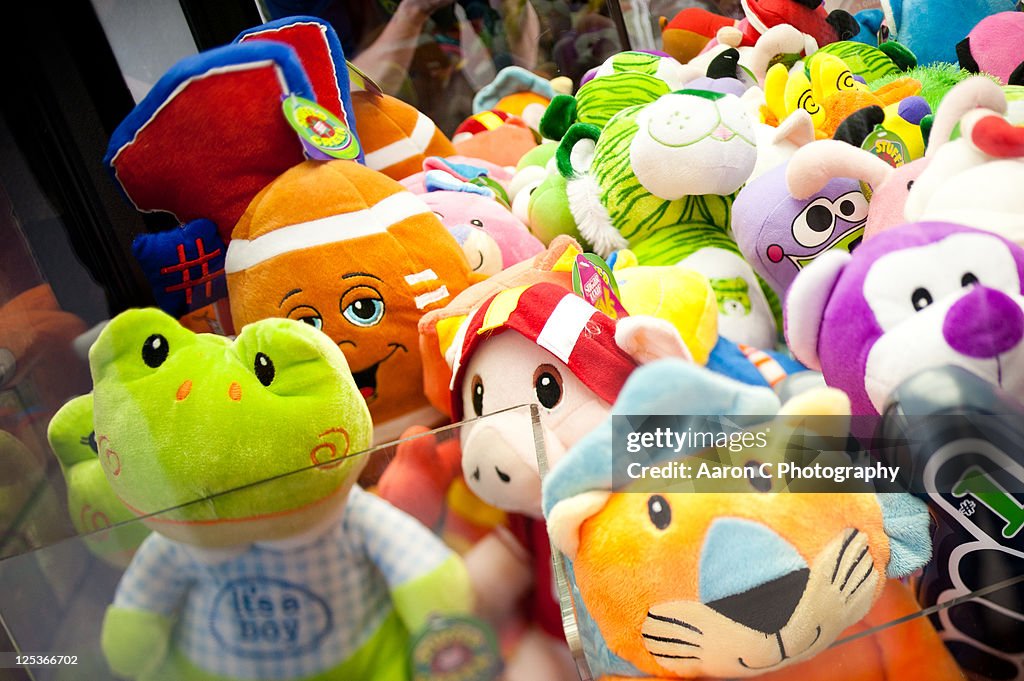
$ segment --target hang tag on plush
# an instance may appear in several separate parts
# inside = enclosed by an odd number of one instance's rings
[[[384,93],[381,87],[377,84],[367,75],[350,62],[346,61],[350,83],[352,87],[368,92],[378,97],[383,96]]]
[[[613,273],[603,259],[592,253],[584,253],[576,256],[572,272],[573,289],[575,293],[602,312],[615,320],[629,315],[620,302],[618,289]]]
[[[360,152],[359,143],[345,122],[323,107],[313,101],[291,94],[282,101],[282,110],[287,121],[299,136],[310,158],[317,160],[345,159],[350,160],[356,159]]]
[[[478,619],[466,616],[456,617],[447,616],[432,618],[423,630],[414,636],[410,644],[410,670],[409,677],[411,681],[490,681],[500,676],[502,664],[495,637],[488,626]]]
[[[874,129],[865,139],[862,145],[863,149],[884,160],[896,169],[907,163],[909,155],[905,142],[895,133],[886,129],[880,125],[876,125]]]

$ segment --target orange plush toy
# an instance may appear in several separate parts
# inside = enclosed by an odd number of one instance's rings
[[[85,322],[75,315],[61,309],[49,285],[42,284],[21,293],[0,307],[0,428],[9,431],[34,453],[42,463],[50,458],[46,437],[46,427],[50,417],[69,397],[89,391],[90,382],[88,365],[75,351],[73,341],[87,330]]]
[[[459,125],[453,136],[453,144],[459,155],[482,159],[501,166],[515,166],[525,153],[537,146],[538,142],[537,136],[525,121],[514,115],[498,110],[488,110],[470,116]]]
[[[868,487],[851,491],[798,492],[783,475],[749,478],[702,476],[697,467],[728,474],[718,464],[778,471],[777,464],[790,459],[789,436],[778,437],[793,416],[825,414],[849,416],[849,398],[837,389],[817,388],[795,396],[779,409],[778,397],[766,388],[742,385],[691,363],[667,359],[642,366],[630,376],[613,407],[612,414],[701,414],[734,417],[778,412],[781,416],[762,432],[780,446],[742,449],[659,446],[645,447],[638,457],[613,453],[612,417],[574,445],[544,480],[544,511],[552,541],[571,562],[577,591],[573,601],[591,669],[601,680],[743,678],[812,681],[954,681],[964,678],[926,617],[899,579],[913,573],[931,558],[928,510],[922,501],[906,493],[875,493]],[[632,460],[653,468],[676,462],[692,465],[696,482],[652,476],[630,482]],[[731,429],[713,427],[714,418],[693,429],[716,438]],[[833,643],[860,634],[864,637],[832,647]]]
[[[430,156],[446,157],[456,154],[455,147],[430,118],[412,106],[392,96],[365,91],[352,92],[352,100],[358,135],[364,149],[366,165],[396,180],[401,180],[422,170],[424,160]]]
[[[430,406],[424,394],[417,323],[424,313],[442,306],[479,277],[473,276],[461,248],[423,201],[382,174],[351,161],[306,162],[287,171],[256,195],[234,229],[225,264],[232,316],[238,327],[268,317],[292,317],[320,329],[343,349],[358,386],[370,408],[376,442],[393,441],[409,425],[439,425],[444,417]]]

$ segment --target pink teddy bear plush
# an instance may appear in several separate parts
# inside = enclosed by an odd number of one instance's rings
[[[528,228],[502,201],[490,186],[469,182],[441,169],[432,169],[425,172],[424,184],[428,191],[421,196],[461,246],[474,272],[487,275],[492,275],[515,264],[534,257],[544,250],[544,244],[531,233]]]

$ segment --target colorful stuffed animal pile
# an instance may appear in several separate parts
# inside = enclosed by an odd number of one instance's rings
[[[126,571],[101,632],[111,669],[129,678],[406,678],[407,646],[432,615],[473,612],[497,628],[509,680],[569,678],[575,642],[594,676],[605,680],[726,678],[954,681],[962,664],[983,679],[988,672],[942,641],[903,580],[930,563],[932,552],[925,503],[903,492],[780,493],[771,486],[687,494],[613,482],[614,419],[633,414],[871,418],[889,413],[903,386],[924,372],[950,370],[1024,401],[1024,124],[1019,13],[1008,0],[928,4],[885,0],[877,13],[827,12],[822,0],[745,0],[739,21],[691,8],[662,23],[663,52],[623,50],[566,84],[516,66],[505,69],[473,99],[473,115],[449,132],[350,68],[329,23],[297,16],[245,31],[234,43],[182,60],[163,77],[113,134],[104,162],[136,208],[173,214],[179,228],[137,237],[134,252],[164,311],[129,311],[109,324],[91,350],[93,394],[68,403],[50,424],[49,437],[68,481],[69,507],[91,550]],[[107,526],[149,512],[151,534],[122,532]],[[270,603],[266,621],[246,620],[254,595]],[[363,449],[410,437],[368,465]],[[699,450],[651,453],[661,463],[689,460]],[[1024,670],[1019,647],[998,652]],[[851,451],[866,433],[847,426]]]

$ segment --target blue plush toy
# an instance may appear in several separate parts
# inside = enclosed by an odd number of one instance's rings
[[[808,371],[806,367],[790,357],[786,353],[772,350],[762,350],[735,343],[721,336],[710,354],[706,367],[717,373],[748,385],[775,388],[791,375]]]
[[[895,40],[909,48],[917,57],[919,65],[926,66],[936,62],[957,63],[956,45],[965,38],[978,22],[990,15],[1015,9],[1016,0],[929,0],[925,2],[914,0],[881,0],[884,21],[877,31],[879,41]],[[870,26],[870,18],[862,12],[857,16],[858,22],[865,18]],[[866,23],[862,20],[862,34]]]
[[[854,16],[860,27],[860,32],[849,40],[875,46],[878,44],[878,32],[885,17],[883,11],[877,8],[873,8],[860,11]]]

